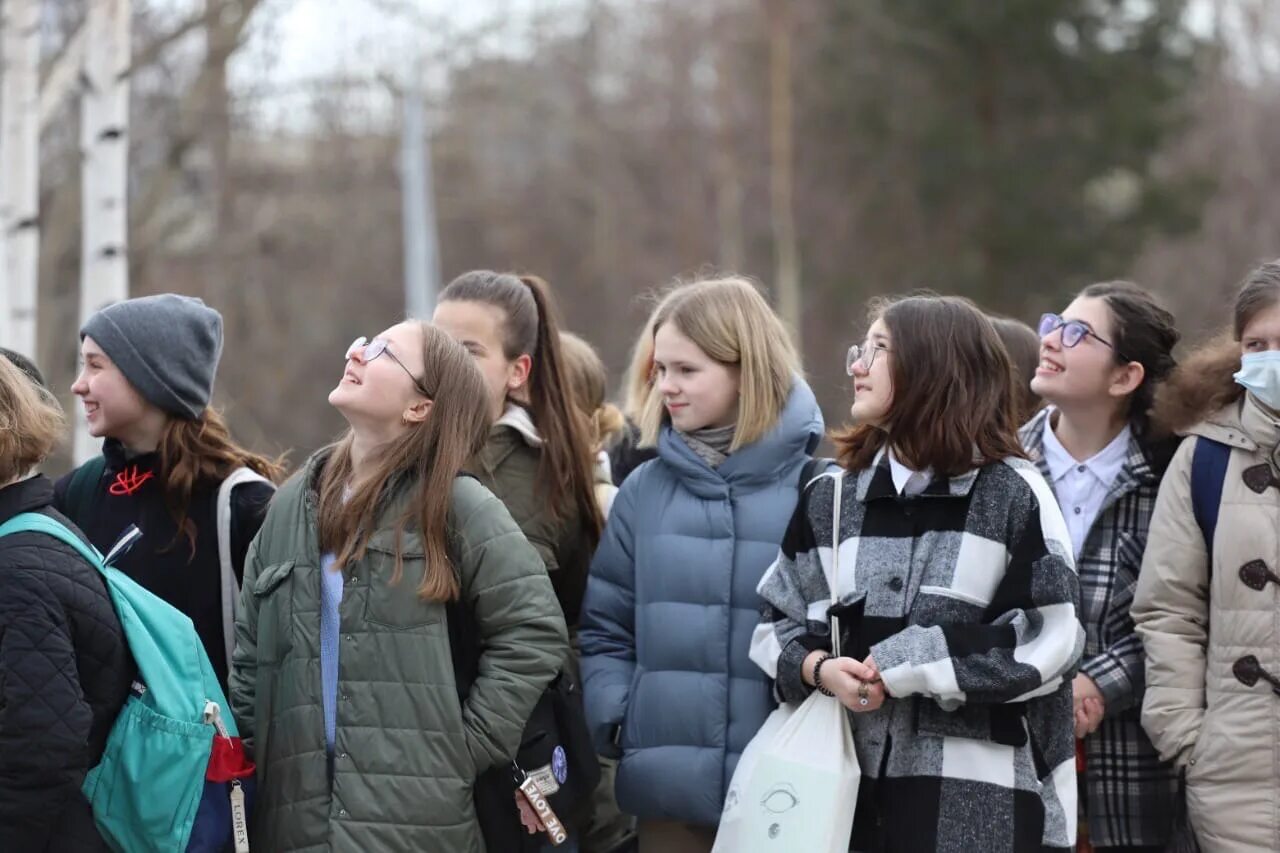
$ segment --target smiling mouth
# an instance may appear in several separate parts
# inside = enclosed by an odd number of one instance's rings
[[[1047,359],[1041,359],[1038,365],[1038,370],[1044,371],[1050,373],[1057,374],[1063,372],[1063,368]]]
[[[353,373],[350,371],[346,371],[343,376],[343,381],[355,385],[362,385],[362,381]]]

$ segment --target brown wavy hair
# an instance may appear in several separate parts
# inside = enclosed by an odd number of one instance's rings
[[[531,417],[543,440],[539,465],[539,482],[547,489],[548,505],[555,518],[566,519],[570,507],[576,509],[591,548],[598,543],[604,524],[594,493],[594,458],[586,416],[574,404],[560,339],[558,312],[548,284],[539,277],[481,270],[464,273],[450,283],[440,295],[440,301],[471,301],[493,306],[503,311],[503,355],[510,361],[527,354],[533,360],[527,386]]]
[[[1007,352],[989,319],[968,299],[925,293],[872,301],[868,324],[881,319],[889,332],[889,368],[894,392],[889,410],[881,425],[850,425],[832,435],[842,467],[853,472],[870,466],[879,450],[889,442],[900,462],[913,469],[950,477],[1009,457],[1027,458],[1018,437],[1018,422],[1014,392],[1014,370]]]
[[[1240,343],[1245,329],[1259,313],[1280,304],[1280,260],[1265,263],[1251,271],[1241,283],[1234,304],[1231,325],[1189,355],[1170,376],[1156,394],[1152,420],[1162,429],[1172,433],[1183,433],[1194,425],[1241,398],[1245,392],[1232,376],[1241,369]]]
[[[570,332],[562,332],[560,336],[565,359],[566,373],[579,408],[589,419],[593,451],[611,444],[626,428],[626,421],[621,411],[606,399],[608,379],[607,371],[595,348],[584,339]]]
[[[448,519],[455,479],[486,440],[491,418],[484,378],[467,350],[444,332],[426,323],[418,322],[422,337],[424,370],[420,380],[434,402],[428,417],[380,449],[372,461],[374,473],[353,484],[351,451],[355,435],[350,431],[329,449],[319,478],[317,522],[321,550],[336,555],[337,569],[364,558],[371,536],[378,530],[388,503],[404,489],[412,490],[404,512],[391,522],[396,532],[393,583],[398,583],[403,575],[402,537],[407,530],[421,530],[426,568],[416,591],[423,601],[448,602],[460,597],[460,583],[448,551]]]
[[[197,533],[189,518],[189,509],[193,493],[199,484],[218,485],[239,468],[247,467],[274,483],[280,483],[285,473],[283,457],[274,460],[248,450],[235,443],[222,416],[214,408],[206,408],[196,419],[172,417],[168,420],[163,430],[157,450],[159,461],[159,474],[165,506],[176,523],[180,538],[186,538],[194,558]]]
[[[993,327],[1003,343],[1011,361],[1015,376],[1014,396],[1018,414],[1017,419],[1019,423],[1026,423],[1043,407],[1043,400],[1030,388],[1039,360],[1040,337],[1035,330],[1022,321],[1007,317],[988,315]]]

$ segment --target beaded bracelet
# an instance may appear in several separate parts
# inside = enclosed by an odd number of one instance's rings
[[[813,672],[814,688],[823,695],[834,698],[835,694],[823,685],[820,674],[820,669],[823,664],[833,659],[833,655],[827,654],[816,662]]]

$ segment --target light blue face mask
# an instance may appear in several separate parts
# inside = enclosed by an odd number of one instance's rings
[[[1249,391],[1264,405],[1274,411],[1280,411],[1280,350],[1272,350],[1264,352],[1245,354],[1242,358],[1241,370],[1233,375],[1234,381]]]

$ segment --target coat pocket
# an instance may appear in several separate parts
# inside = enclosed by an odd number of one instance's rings
[[[258,612],[256,645],[258,662],[274,665],[282,660],[290,647],[289,632],[293,611],[293,592],[291,580],[294,574],[295,560],[268,565],[257,577],[252,588],[252,593],[257,601]]]
[[[993,705],[962,705],[953,711],[944,711],[934,700],[918,699],[916,706],[916,728],[919,735],[939,737],[957,737],[990,742],[1010,747],[1024,747],[1028,742],[1027,728],[1024,724],[1025,707],[1021,703]]]
[[[408,554],[402,556],[401,577],[393,582],[395,563],[395,555],[370,548],[366,560],[369,587],[365,609],[365,619],[372,628],[393,631],[419,631],[441,623],[444,618],[444,607],[440,603],[423,601],[416,593],[426,567],[423,556]]]

